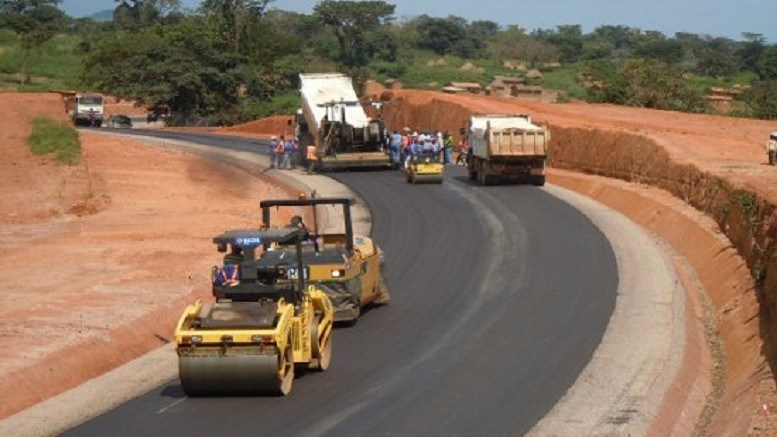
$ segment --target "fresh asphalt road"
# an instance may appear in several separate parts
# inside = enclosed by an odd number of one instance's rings
[[[581,213],[538,188],[527,186],[476,187],[468,182],[463,168],[449,167],[444,185],[411,186],[398,171],[346,172],[333,175],[354,189],[370,204],[373,221],[373,237],[385,250],[392,303],[366,312],[354,326],[335,330],[332,367],[326,373],[309,373],[296,379],[291,395],[284,398],[262,397],[186,398],[176,379],[64,434],[81,436],[126,435],[428,435],[521,435],[530,429],[565,393],[588,362],[602,336],[615,304],[617,284],[616,261],[606,239]],[[164,132],[176,139],[253,151],[263,145],[262,141]]]

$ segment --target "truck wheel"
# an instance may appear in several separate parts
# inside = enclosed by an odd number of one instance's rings
[[[478,169],[477,178],[478,185],[483,186],[484,186],[488,185],[489,179],[485,172],[485,171],[482,167]]]

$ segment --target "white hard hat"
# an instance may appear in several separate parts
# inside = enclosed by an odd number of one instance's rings
[[[274,134],[271,138],[271,140],[276,140],[277,138]]]

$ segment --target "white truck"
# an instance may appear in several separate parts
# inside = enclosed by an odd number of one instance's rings
[[[75,125],[84,125],[98,127],[102,126],[104,115],[104,107],[103,96],[98,94],[76,94],[71,103],[68,111]]]
[[[551,132],[546,128],[533,124],[529,115],[515,115],[493,114],[471,116],[469,123],[468,138],[469,144],[468,169],[469,177],[480,185],[488,185],[500,180],[507,180],[517,182],[527,182],[540,187],[545,184],[545,164],[547,157],[547,148]]]
[[[297,132],[302,150],[306,150],[311,145],[315,147],[315,159],[308,163],[309,168],[316,170],[324,170],[340,168],[391,166],[391,162],[386,145],[386,130],[382,121],[370,119],[365,112],[357,96],[350,77],[339,73],[324,73],[320,74],[300,74],[300,90],[302,107],[297,114]]]

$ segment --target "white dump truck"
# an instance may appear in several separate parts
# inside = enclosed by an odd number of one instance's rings
[[[76,94],[69,104],[68,112],[72,118],[75,125],[83,125],[101,127],[104,116],[104,105],[103,96],[99,94]]]
[[[549,129],[533,124],[529,115],[515,115],[493,114],[472,116],[469,122],[468,137],[469,145],[468,170],[470,179],[476,181],[480,185],[488,185],[498,181],[524,182],[539,186],[545,184],[545,165],[550,134]]]
[[[315,147],[315,157],[307,164],[315,170],[324,170],[342,168],[392,166],[386,145],[386,130],[382,121],[369,118],[357,96],[350,77],[339,73],[323,73],[321,74],[300,74],[302,108],[297,112],[297,134],[300,139],[300,146],[304,150],[311,145]]]

